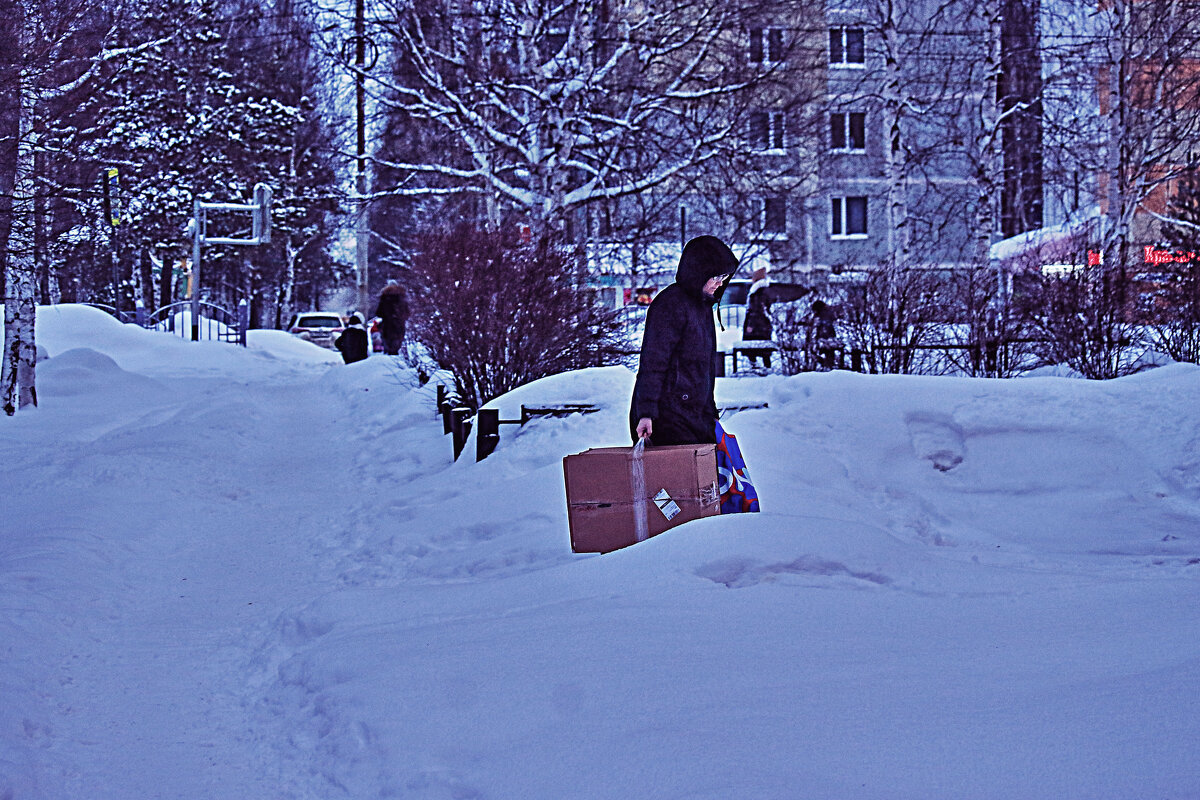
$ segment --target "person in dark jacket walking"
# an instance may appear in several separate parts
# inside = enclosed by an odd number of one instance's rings
[[[835,325],[836,315],[833,309],[818,298],[812,304],[805,345],[805,350],[808,356],[810,370],[831,371],[836,365],[836,352],[840,348]]]
[[[744,343],[748,344],[761,341],[766,345],[773,337],[773,328],[770,316],[770,282],[765,268],[758,268],[752,275],[752,283],[748,291],[746,312],[744,317],[742,338]],[[771,366],[771,354],[769,350],[764,350],[763,355],[764,365],[768,370]],[[757,355],[750,352],[751,368],[757,367]]]
[[[380,317],[380,330],[384,346],[384,352],[389,355],[397,355],[403,342],[409,310],[406,290],[395,280],[390,278],[381,293],[375,316]]]
[[[362,316],[356,311],[349,319],[349,324],[335,341],[335,346],[341,353],[345,364],[365,360],[368,356],[368,337]]]
[[[647,312],[645,329],[630,413],[630,429],[633,440],[644,439],[654,445],[714,443],[717,412],[714,399],[716,342],[713,308],[740,263],[727,245],[714,236],[699,236],[684,246],[674,282],[656,295]]]

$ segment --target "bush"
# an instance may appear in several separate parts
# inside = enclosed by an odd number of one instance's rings
[[[415,298],[409,331],[439,366],[453,374],[457,393],[463,404],[475,410],[493,398],[541,377],[581,368],[612,363],[619,348],[617,314],[600,306],[594,293],[585,286],[586,266],[581,248],[567,245],[552,233],[526,241],[501,232],[480,230],[467,225],[419,234],[411,264],[411,289]]]
[[[1126,298],[1130,292],[1129,280],[1120,272],[1093,268],[1063,276],[1042,278],[1017,313],[1024,316],[1039,342],[1039,356],[1047,364],[1065,364],[1085,378],[1102,380],[1119,377],[1137,370],[1140,353],[1145,347],[1139,326],[1129,321]]]
[[[1176,361],[1200,363],[1200,265],[1190,260],[1185,263],[1164,264],[1158,273],[1140,275],[1145,292],[1140,297],[1139,320],[1145,324],[1144,330],[1148,343],[1155,349]]]

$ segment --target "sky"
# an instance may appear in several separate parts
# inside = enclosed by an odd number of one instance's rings
[[[85,306],[39,308],[37,338],[49,358],[38,365],[39,406],[0,420],[0,788],[2,800],[279,798],[496,798],[1200,798],[1200,368],[1178,363],[1105,383],[1053,376],[1005,380],[819,373],[719,378],[719,406],[767,405],[722,418],[741,444],[764,511],[700,519],[606,556],[570,552],[561,459],[592,447],[625,445],[633,371],[619,366],[546,377],[495,401],[507,419],[523,404],[594,403],[600,412],[503,427],[497,452],[484,461],[454,460],[434,407],[435,388],[386,355],[343,366],[336,355],[278,331],[251,331],[248,348],[142,331]]]

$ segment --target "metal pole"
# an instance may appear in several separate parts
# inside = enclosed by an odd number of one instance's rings
[[[202,223],[203,211],[201,207],[201,202],[198,198],[194,200],[192,276],[191,319],[191,341],[199,341],[199,308],[200,296],[199,292],[200,278],[201,245],[203,236]]]
[[[450,401],[445,385],[439,383],[436,388],[437,390],[437,411],[441,415],[443,422],[443,433],[448,434],[452,432],[451,418],[450,414],[453,407]]]
[[[499,440],[499,409],[480,409],[477,413],[477,446],[476,461],[481,461],[496,450]]]
[[[250,322],[250,303],[244,298],[239,301],[238,310],[238,325],[239,329],[238,342],[243,347],[247,347],[247,334]]]
[[[368,254],[369,236],[367,212],[366,140],[365,133],[365,93],[364,74],[366,59],[365,17],[365,0],[356,0],[355,13],[355,77],[357,125],[356,169],[356,192],[358,196],[358,204],[356,222],[356,268],[358,287],[358,308],[366,318],[370,300],[369,295]]]
[[[452,431],[452,440],[454,460],[457,460],[465,446],[466,440],[470,434],[471,424],[468,420],[471,413],[469,407],[456,407],[451,411]]]

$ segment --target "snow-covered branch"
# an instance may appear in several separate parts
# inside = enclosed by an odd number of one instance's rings
[[[407,197],[421,192],[444,193],[453,184],[505,200],[524,213],[547,220],[559,219],[573,208],[598,200],[633,194],[682,179],[717,158],[733,156],[755,94],[790,80],[792,90],[802,83],[779,67],[752,68],[747,64],[744,11],[722,0],[696,0],[679,4],[611,4],[606,18],[590,3],[558,2],[549,7],[528,0],[462,2],[420,0],[391,8],[392,18],[379,24],[398,57],[389,75],[374,77],[384,93],[381,100],[407,132],[396,145],[398,156],[384,155],[378,160]]]
[[[133,56],[164,45],[169,42],[171,38],[163,38],[133,46],[114,48],[106,47],[93,57],[87,70],[71,81],[51,88],[41,90],[41,99],[46,100],[56,99],[69,94],[79,89],[97,76],[101,68],[106,65],[122,59],[127,59]],[[115,35],[118,29],[114,27],[109,33],[110,37]]]

